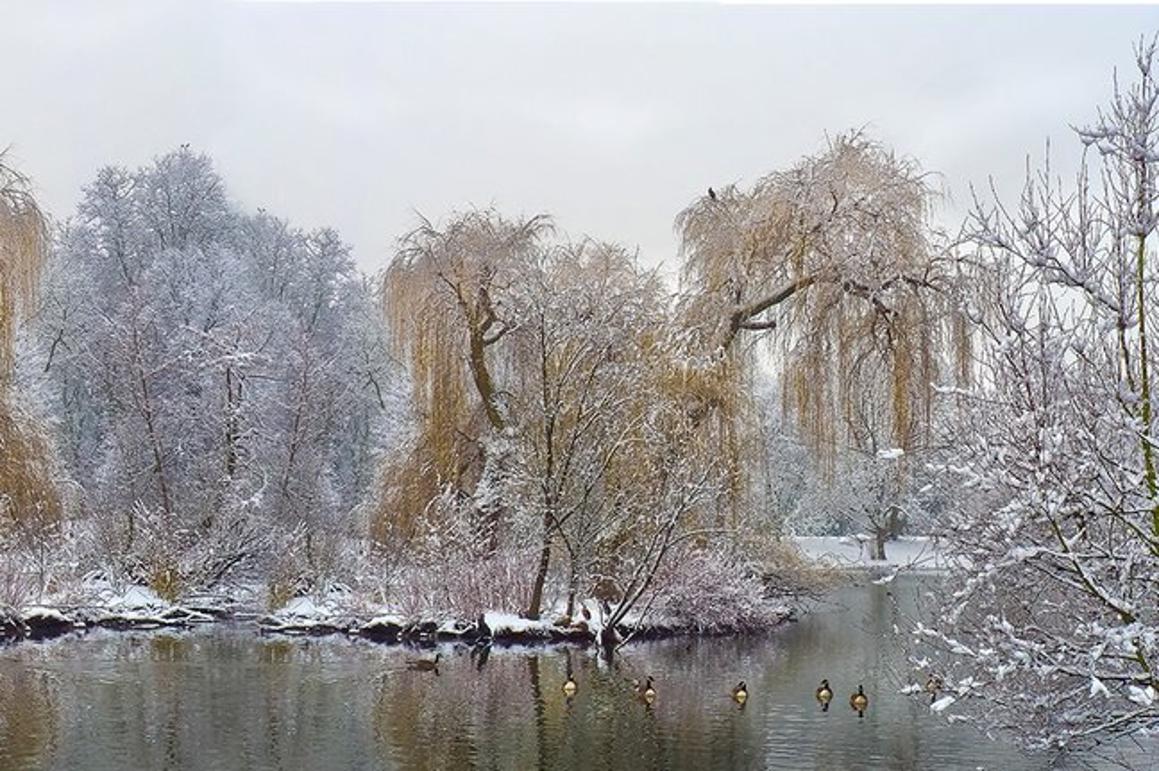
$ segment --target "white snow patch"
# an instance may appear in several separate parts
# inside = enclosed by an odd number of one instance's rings
[[[1133,685],[1129,687],[1129,699],[1141,706],[1150,707],[1156,702],[1157,694],[1155,690],[1151,685],[1144,689]]]
[[[436,634],[445,635],[462,636],[472,629],[473,625],[461,619],[455,619],[446,619],[440,622],[436,630]]]
[[[930,707],[931,711],[938,713],[942,712],[947,708],[956,702],[957,699],[951,695],[946,695],[936,700]]]
[[[326,621],[334,615],[336,608],[329,602],[319,602],[308,596],[291,598],[284,606],[273,613],[271,617],[285,623],[289,622],[302,623],[315,622],[320,623]]]
[[[484,619],[493,634],[523,634],[533,630],[539,631],[550,629],[550,624],[541,620],[530,620],[514,614],[495,611],[489,611],[484,614]]]
[[[43,606],[30,606],[23,609],[19,614],[22,621],[26,623],[37,621],[44,623],[69,624],[73,623],[71,619],[57,609]]]
[[[406,620],[401,616],[394,614],[382,614],[372,618],[363,625],[363,629],[390,626],[397,626],[402,627],[406,625]]]
[[[339,625],[342,609],[336,598],[331,596],[321,599],[307,596],[293,598],[283,606],[260,621],[261,625],[270,630],[288,632],[301,632]]]
[[[794,541],[804,555],[811,560],[826,563],[839,568],[858,570],[878,568],[905,568],[913,572],[940,572],[948,569],[950,565],[949,559],[938,549],[933,539],[927,536],[904,536],[896,540],[887,542],[885,548],[886,560],[874,560],[870,558],[873,538],[866,533],[853,536],[794,536]]]
[[[152,590],[142,586],[131,586],[122,593],[109,595],[103,598],[105,609],[120,614],[154,614],[162,612],[170,608],[171,604],[163,599]]]

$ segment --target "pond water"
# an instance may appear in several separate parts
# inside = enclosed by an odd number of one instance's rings
[[[931,714],[924,700],[899,695],[904,659],[889,634],[911,609],[925,579],[902,578],[887,586],[845,586],[800,621],[760,638],[677,640],[629,645],[612,668],[577,649],[495,649],[483,660],[444,646],[437,674],[407,668],[423,652],[340,638],[291,639],[259,636],[243,625],[221,625],[178,634],[106,632],[0,648],[0,769],[670,769],[1043,769],[1050,764]],[[629,680],[654,675],[658,697],[648,706],[635,697]],[[837,694],[828,713],[819,710],[812,694],[821,677],[830,679]],[[872,700],[863,719],[848,707],[848,695],[861,682]],[[730,699],[730,687],[746,679],[751,696],[742,710]],[[579,690],[569,701],[561,690],[570,667]]]

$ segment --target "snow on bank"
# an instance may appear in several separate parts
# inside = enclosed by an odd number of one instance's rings
[[[531,620],[512,613],[493,611],[487,611],[483,617],[493,636],[498,637],[529,636],[538,636],[551,633],[552,625],[542,620]]]
[[[53,637],[73,631],[93,627],[152,629],[164,627],[180,627],[213,621],[215,615],[166,601],[149,588],[140,586],[131,586],[119,589],[104,581],[91,581],[86,584],[83,599],[67,604],[33,604],[0,614],[0,637],[20,638],[27,637],[36,638]]]
[[[69,632],[84,625],[56,608],[37,605],[22,607],[16,615],[19,636],[27,636],[35,638],[54,636]]]
[[[927,536],[904,536],[896,540],[887,542],[885,548],[886,560],[871,560],[873,541],[872,535],[859,534],[855,536],[795,536],[794,540],[804,555],[811,560],[840,569],[878,571],[887,572],[885,581],[902,569],[915,572],[939,572],[948,569],[950,565],[945,555],[939,551],[933,539]]]
[[[339,592],[330,592],[321,596],[302,596],[293,598],[280,608],[258,620],[258,624],[263,631],[293,634],[322,634],[336,632],[344,632],[360,626],[355,613],[348,605],[346,594]]]
[[[367,604],[347,591],[334,590],[293,598],[273,612],[259,614],[253,604],[241,606],[235,597],[202,597],[177,603],[169,602],[148,587],[115,585],[95,575],[84,582],[81,601],[76,597],[68,604],[47,603],[0,615],[0,638],[48,637],[99,626],[121,629],[153,629],[211,622],[220,618],[252,619],[261,633],[297,635],[349,635],[385,643],[433,644],[437,642],[493,643],[504,645],[567,643],[591,644],[600,640],[605,615],[595,599],[581,601],[570,618],[562,604],[544,613],[541,619],[531,620],[510,612],[489,610],[471,620],[452,613],[401,614],[396,607]],[[698,612],[680,613],[671,618],[655,612],[642,615],[639,608],[616,625],[617,637],[645,639],[686,635],[744,633],[758,630],[757,625],[732,623],[710,627],[697,622]],[[769,628],[792,617],[791,609],[775,606],[766,614]],[[233,607],[243,607],[242,613],[234,613]]]
[[[512,613],[488,611],[481,615],[482,627],[475,621],[446,616],[409,618],[384,609],[371,613],[345,605],[340,598],[318,599],[301,596],[292,600],[284,607],[260,619],[259,626],[265,632],[292,634],[312,634],[343,633],[391,642],[400,640],[419,643],[452,640],[472,641],[484,636],[499,641],[515,640],[527,642],[564,641],[590,636],[590,629],[580,622],[569,624],[560,621],[530,620]]]
[[[121,589],[106,584],[97,591],[97,604],[89,611],[95,615],[89,619],[90,623],[102,626],[145,628],[180,626],[197,623],[205,623],[215,620],[212,614],[167,601],[150,588],[136,585]]]

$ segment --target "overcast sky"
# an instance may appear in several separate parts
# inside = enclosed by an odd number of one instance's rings
[[[413,5],[265,3],[18,3],[0,0],[6,73],[0,80],[0,146],[11,145],[11,161],[32,176],[49,211],[59,220],[73,212],[81,189],[103,164],[138,165],[185,142],[212,155],[235,200],[248,210],[261,206],[302,226],[334,225],[367,271],[384,266],[395,238],[414,224],[416,211],[436,220],[457,207],[494,205],[508,213],[550,212],[565,231],[636,245],[647,262],[675,263],[674,215],[709,185],[745,183],[823,147],[826,135],[860,126],[939,173],[958,211],[968,199],[969,186],[994,175],[1003,189],[1016,193],[1028,152],[1038,157],[1050,136],[1059,171],[1076,158],[1068,126],[1088,122],[1109,93],[1113,68],[1130,66],[1132,41],[1159,31],[1159,8],[964,8],[866,7]]]

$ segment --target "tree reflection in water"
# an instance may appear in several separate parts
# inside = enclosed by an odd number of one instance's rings
[[[430,653],[342,638],[285,638],[257,636],[248,627],[224,625],[174,634],[94,633],[78,638],[0,648],[0,769],[177,769],[199,771],[234,769],[584,769],[911,768],[1002,767],[1006,770],[1047,768],[1046,759],[1026,757],[930,714],[927,699],[900,696],[905,654],[892,634],[912,610],[914,582],[901,578],[889,586],[858,586],[838,591],[831,603],[767,637],[684,640],[628,645],[609,664],[588,650],[561,648],[494,649],[442,648],[438,673],[409,670],[406,662]],[[841,705],[862,681],[871,701],[863,721],[848,709],[818,710],[814,691],[822,677],[829,679]],[[658,696],[651,705],[643,704],[630,683],[653,676]],[[744,679],[749,695],[742,711],[731,698],[731,688]],[[570,699],[562,688],[570,673],[578,687]]]

